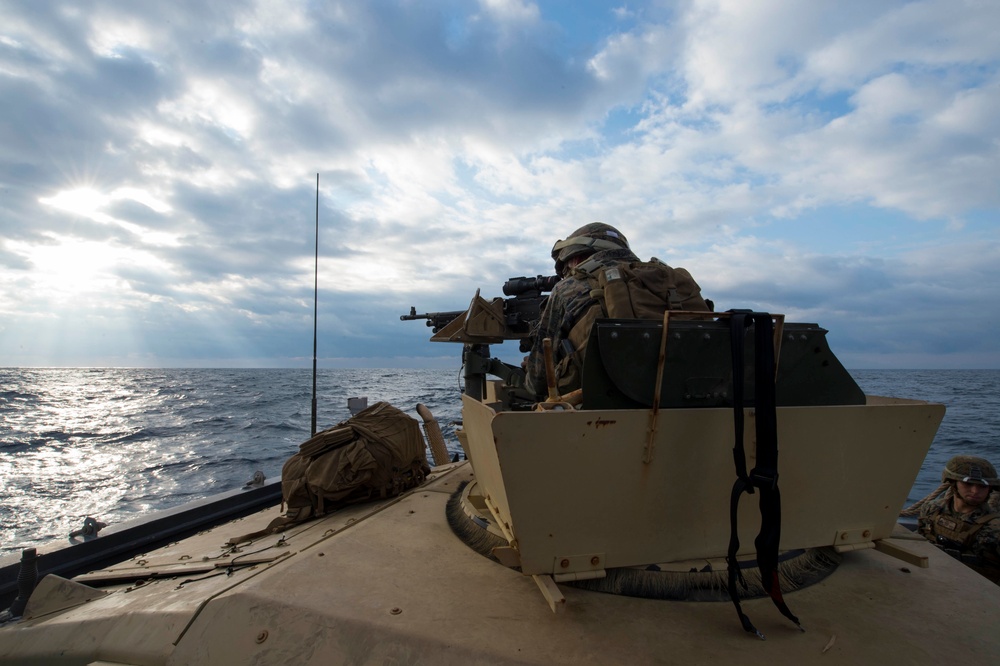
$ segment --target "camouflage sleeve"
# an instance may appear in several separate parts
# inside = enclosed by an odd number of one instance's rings
[[[971,546],[972,552],[979,558],[994,562],[1000,561],[1000,518],[995,518],[989,522],[978,531],[973,539]]]
[[[918,519],[918,532],[930,541],[936,541],[933,529],[933,519],[940,512],[941,506],[938,501],[933,501],[927,503],[922,506]]]
[[[542,341],[547,337],[553,340],[554,345],[558,343],[563,318],[565,314],[566,303],[558,286],[550,295],[540,316],[540,320],[533,341],[532,348],[526,362],[526,388],[537,397],[544,397],[547,392],[547,386],[543,347]]]

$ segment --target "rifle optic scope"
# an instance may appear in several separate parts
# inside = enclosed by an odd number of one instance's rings
[[[555,284],[560,280],[560,276],[555,275],[551,276],[539,276],[533,277],[517,277],[508,279],[503,286],[503,293],[508,296],[515,296],[527,294],[531,292],[541,293],[551,291]]]

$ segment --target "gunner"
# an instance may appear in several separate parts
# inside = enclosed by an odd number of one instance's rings
[[[944,550],[994,582],[1000,585],[1000,514],[992,511],[989,500],[991,492],[1000,487],[995,468],[985,459],[973,456],[958,455],[948,461],[942,474],[942,480],[951,486],[946,494],[922,507],[918,521],[919,532]]]
[[[712,308],[701,296],[699,286],[685,269],[670,267],[654,258],[649,262],[641,262],[631,250],[624,234],[611,225],[594,221],[576,230],[566,239],[555,242],[551,253],[557,273],[562,278],[552,290],[542,311],[530,354],[525,358],[526,388],[537,397],[546,396],[547,388],[543,340],[550,338],[558,393],[565,394],[580,388],[584,352],[593,322],[599,317],[660,318],[666,309],[708,311]],[[635,306],[627,315],[616,314],[615,301],[606,285],[612,281],[610,269],[616,268],[625,276],[632,302],[660,303],[659,309]],[[660,293],[655,289],[649,291],[650,298],[634,299],[635,290],[646,291],[648,284],[660,288]],[[633,270],[643,273],[641,281],[634,278]]]

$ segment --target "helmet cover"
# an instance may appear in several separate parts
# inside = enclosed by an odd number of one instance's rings
[[[600,250],[615,249],[630,249],[626,237],[620,231],[608,224],[598,222],[594,222],[583,226],[573,232],[567,239],[558,241],[554,244],[551,255],[554,260],[557,274],[562,275],[566,262],[576,256],[592,254]]]
[[[1000,486],[995,469],[991,463],[981,457],[962,455],[956,455],[948,461],[942,474],[942,482],[949,481],[960,481],[985,485],[995,488]]]

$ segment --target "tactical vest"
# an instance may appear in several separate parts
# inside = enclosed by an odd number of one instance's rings
[[[937,537],[941,537],[959,546],[963,549],[967,549],[975,535],[979,530],[992,520],[1000,518],[1000,514],[987,514],[976,519],[972,522],[965,521],[943,513],[936,515],[932,523],[934,533]]]
[[[592,304],[570,323],[570,329],[564,336],[573,350],[559,361],[555,369],[560,393],[566,393],[580,387],[583,361],[592,326],[600,318],[661,320],[666,310],[685,311],[710,311],[711,309],[701,295],[700,288],[688,271],[682,268],[674,268],[653,257],[649,262],[640,261],[608,264],[592,259],[582,262],[573,271],[572,276],[588,280]]]
[[[933,517],[931,524],[931,529],[935,537],[935,543],[948,553],[968,566],[996,583],[1000,584],[1000,558],[996,557],[985,559],[979,557],[971,552],[971,544],[976,534],[985,526],[994,519],[1000,519],[1000,514],[996,513],[987,514],[969,522],[945,513],[941,513]]]

